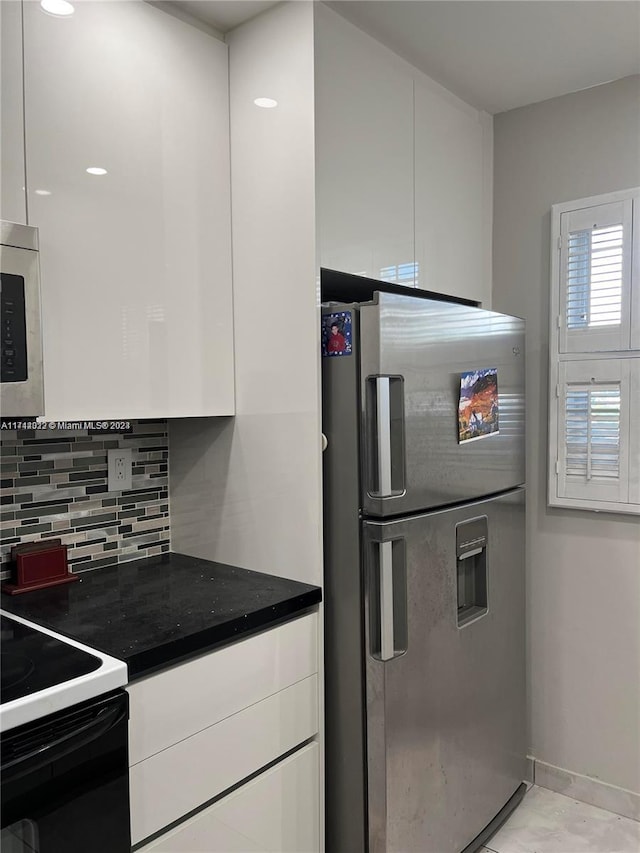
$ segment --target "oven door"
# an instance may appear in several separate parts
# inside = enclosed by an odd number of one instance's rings
[[[2,737],[2,823],[0,846],[5,853],[130,853],[128,761],[128,695],[122,690],[108,695],[6,732]]]
[[[0,375],[3,418],[43,415],[44,411],[44,393],[39,270],[38,230],[34,227],[1,221],[0,226]]]

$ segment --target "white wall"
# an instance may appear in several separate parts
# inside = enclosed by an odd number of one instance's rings
[[[553,204],[638,185],[640,181],[640,78],[633,77],[495,116],[493,308],[522,316],[527,320],[528,494],[527,544],[530,719],[531,751],[539,761],[640,793],[640,526],[634,517],[547,508],[546,501],[550,223],[550,208]]]
[[[172,550],[317,584],[322,581],[320,408],[319,393],[319,318],[315,273],[313,58],[313,12],[311,3],[284,3],[273,8],[229,33],[231,132],[233,265],[237,416],[233,419],[175,421],[171,425]],[[260,109],[252,101],[262,95],[278,100],[276,109]]]

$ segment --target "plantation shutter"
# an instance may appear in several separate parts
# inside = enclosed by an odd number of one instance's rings
[[[562,213],[560,220],[560,273],[559,304],[560,353],[624,350],[630,346],[631,334],[632,198],[622,201],[592,206]]]
[[[640,193],[637,193],[633,205],[633,227],[631,245],[631,314],[630,323],[631,327],[630,350],[640,351]]]
[[[631,360],[612,359],[599,361],[571,361],[560,364],[558,389],[559,405],[558,430],[557,497],[600,501],[629,502],[629,432]]]
[[[629,363],[630,375],[630,407],[629,430],[629,503],[635,505],[640,508],[640,354],[639,357],[631,359]]]

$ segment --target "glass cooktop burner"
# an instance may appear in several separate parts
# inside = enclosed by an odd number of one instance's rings
[[[28,677],[34,671],[35,667],[33,661],[29,658],[17,653],[4,652],[0,654],[0,667],[2,688],[7,687],[13,687]]]
[[[3,615],[0,618],[0,636],[2,644],[0,679],[0,702],[6,703],[86,674],[98,669],[101,664],[100,659],[86,652]]]

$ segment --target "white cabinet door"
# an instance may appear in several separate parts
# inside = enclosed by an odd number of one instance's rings
[[[213,805],[178,826],[141,849],[139,853],[242,853],[316,853],[319,849],[319,791],[318,744],[311,743]]]
[[[0,190],[0,219],[26,224],[25,166],[24,158],[23,93],[22,68],[22,4],[17,0],[4,0],[0,4],[0,154],[1,167]]]
[[[315,11],[316,135],[316,207],[319,262],[322,266],[411,285],[414,256],[413,211],[413,81],[397,57],[322,4],[317,4]]]
[[[490,150],[490,125],[483,121],[481,114],[426,81],[416,79],[415,96],[415,218],[416,258],[419,284],[421,288],[479,301],[486,307],[490,306],[490,278],[488,268],[490,241],[491,198],[488,177]]]
[[[234,412],[231,277],[227,47],[222,42],[144,2],[77,2],[73,16],[64,19],[43,13],[39,3],[24,3],[25,93],[29,223],[39,226],[43,307],[46,413],[50,419],[219,415]],[[105,169],[107,174],[88,174],[87,168]]]

